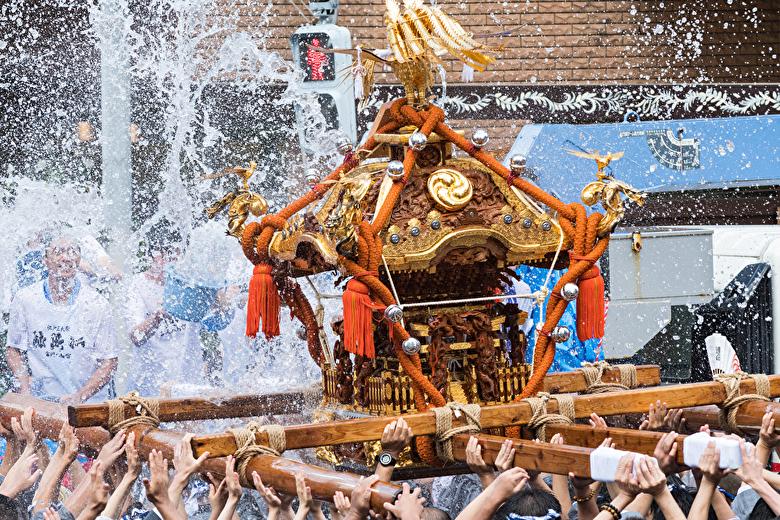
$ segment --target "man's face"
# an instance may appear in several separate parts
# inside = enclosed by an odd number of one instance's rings
[[[75,277],[81,259],[80,250],[77,244],[67,239],[57,239],[50,244],[46,249],[43,261],[49,272],[53,276],[57,278],[70,278]]]

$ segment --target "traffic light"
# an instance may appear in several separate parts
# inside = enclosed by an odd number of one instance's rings
[[[357,139],[356,128],[356,116],[353,81],[349,71],[352,61],[351,55],[336,53],[323,53],[313,49],[308,45],[325,49],[338,48],[351,48],[349,29],[332,24],[320,24],[299,28],[290,38],[294,64],[304,71],[305,75],[301,90],[317,92],[321,109],[326,121],[328,130],[339,129],[355,143]],[[310,153],[314,151],[317,143],[308,143],[304,133],[305,126],[302,110],[296,105],[296,117],[298,124],[300,142],[303,150]]]

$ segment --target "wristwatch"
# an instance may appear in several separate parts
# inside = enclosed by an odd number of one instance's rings
[[[379,464],[384,467],[394,467],[397,461],[392,455],[386,452],[383,452],[378,459]]]

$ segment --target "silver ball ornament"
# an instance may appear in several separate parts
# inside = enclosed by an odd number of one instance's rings
[[[482,147],[486,145],[489,140],[489,136],[487,132],[483,129],[477,129],[473,132],[471,141],[474,145],[478,147]]]
[[[403,311],[400,306],[394,304],[387,306],[384,312],[384,316],[387,321],[391,323],[400,323],[403,318]]]
[[[321,178],[319,174],[315,168],[308,169],[304,179],[306,184],[311,188],[312,188],[321,182]]]
[[[348,137],[344,136],[340,137],[336,140],[336,146],[339,153],[345,155],[353,150],[353,143]]]
[[[407,339],[402,343],[402,350],[408,355],[413,355],[419,353],[421,349],[421,345],[420,341],[415,338],[411,337]]]
[[[570,302],[576,300],[579,294],[579,290],[578,286],[574,283],[567,283],[561,290],[561,295],[563,299]]]
[[[389,163],[386,168],[387,175],[393,180],[399,180],[403,178],[405,172],[404,165],[401,161],[395,160]]]
[[[514,174],[518,174],[522,173],[527,163],[527,160],[525,156],[520,154],[515,154],[510,157],[510,167]]]
[[[571,335],[571,331],[567,327],[563,326],[556,326],[550,334],[550,337],[554,342],[559,343],[567,341]]]
[[[408,138],[408,143],[409,147],[417,151],[421,151],[427,146],[428,140],[426,136],[420,131],[416,131]]]
[[[305,326],[301,324],[297,327],[296,332],[297,336],[302,340],[306,341],[308,339],[307,336],[307,330]]]

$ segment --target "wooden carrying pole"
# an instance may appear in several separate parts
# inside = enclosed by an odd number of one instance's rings
[[[168,422],[190,420],[201,420],[288,414],[299,413],[306,408],[315,406],[321,401],[321,388],[315,389],[309,389],[261,395],[244,395],[210,399],[203,398],[163,399],[159,400],[159,418],[161,422]],[[71,406],[68,406],[67,414],[69,424],[74,427],[109,426],[109,406],[104,403]],[[125,404],[125,417],[131,417],[137,413],[134,407]]]
[[[160,407],[159,418],[161,422],[189,420],[201,420],[299,413],[306,408],[316,407],[321,398],[321,389],[313,389],[262,395],[242,395],[211,399],[195,398],[159,400]],[[108,426],[109,414],[108,404],[101,403],[71,406],[67,407],[69,424],[74,427]],[[550,373],[545,380],[545,391],[553,393],[583,392],[587,386],[582,372],[570,372]],[[641,388],[660,385],[660,371],[657,365],[637,366],[637,383]],[[621,374],[618,369],[604,371],[602,381],[606,383],[619,383]],[[133,407],[125,405],[125,417],[131,417],[135,412]]]
[[[760,430],[762,421],[763,415],[772,411],[776,426],[780,427],[780,403],[772,402],[752,401],[754,402],[748,402],[739,407],[736,417],[736,421],[740,428],[755,434]],[[719,422],[719,408],[716,406],[699,406],[687,408],[683,411],[683,417],[689,430],[698,431],[699,427],[705,425],[709,425],[712,430],[720,429]]]
[[[646,412],[650,404],[660,400],[667,403],[669,408],[680,408],[721,403],[726,397],[724,385],[718,382],[707,382],[610,393],[574,396],[575,417],[586,418],[592,413],[604,416]],[[360,419],[291,426],[285,427],[287,449],[295,449],[376,440],[380,439],[385,426],[397,417],[373,417]],[[499,405],[483,407],[481,411],[481,424],[483,428],[501,427],[527,424],[532,416],[531,406],[526,402],[521,401]],[[192,442],[196,457],[208,450],[214,457],[226,456],[236,451],[235,439],[229,432],[195,437]],[[435,435],[435,414],[430,411],[425,413],[411,414],[403,416],[415,435]],[[780,395],[780,376],[768,376],[770,383],[770,393],[773,397]],[[755,383],[751,378],[740,381],[741,394],[755,393]],[[558,413],[557,400],[553,396],[547,406],[548,413]],[[263,432],[256,435],[256,442],[268,445],[267,435]],[[453,427],[466,425],[465,417],[453,417]]]
[[[520,467],[527,470],[535,470],[558,474],[567,474],[571,472],[578,476],[590,476],[590,455],[593,449],[576,446],[541,443],[512,439],[515,451],[514,467]],[[478,441],[482,448],[482,458],[489,465],[493,464],[506,438],[488,435],[476,435]],[[466,456],[465,452],[470,436],[463,434],[453,436],[453,455],[456,460],[465,461]]]
[[[297,495],[295,476],[300,469],[304,469],[307,483],[315,499],[332,502],[334,493],[340,491],[349,496],[359,481],[359,475],[332,471],[275,456],[261,455],[252,458],[246,468],[250,482],[252,472],[257,471],[266,485],[273,486],[277,492]],[[66,408],[61,405],[25,396],[8,393],[0,401],[0,424],[10,430],[12,417],[20,418],[26,408],[32,406],[35,411],[33,418],[33,428],[46,438],[57,440],[66,416]],[[172,464],[175,447],[181,443],[184,433],[172,430],[149,429],[145,426],[136,426],[127,431],[135,433],[135,442],[142,459],[146,460],[153,449],[160,452]],[[77,428],[76,433],[83,447],[97,451],[111,438],[105,428]],[[387,483],[379,482],[372,487],[371,506],[374,511],[384,510],[384,502],[393,502],[401,487]],[[203,471],[212,473],[217,478],[223,478],[225,473],[224,460],[213,459],[205,462]]]
[[[564,437],[566,444],[590,448],[598,448],[606,437],[611,437],[616,449],[624,450],[652,456],[658,442],[664,433],[656,432],[617,428],[595,428],[585,425],[565,425],[551,424],[546,426],[546,434],[549,439],[558,432]],[[687,435],[679,435],[676,440],[677,448],[676,457],[678,464],[683,464],[683,442]]]

